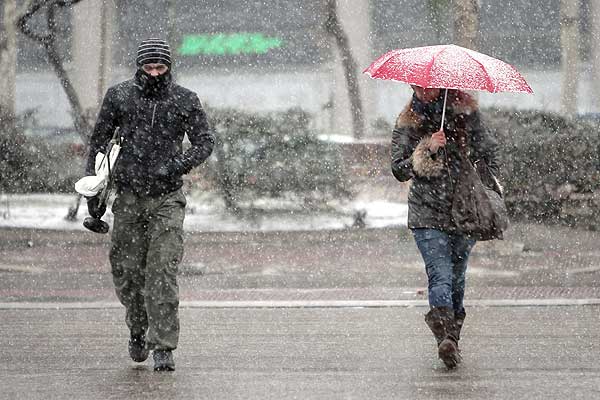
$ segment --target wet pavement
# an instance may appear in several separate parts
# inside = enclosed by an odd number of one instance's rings
[[[128,359],[122,309],[0,310],[3,327],[0,343],[3,349],[0,373],[3,382],[0,399],[150,399],[531,399],[595,399],[600,397],[600,366],[597,361],[600,350],[599,306],[573,307],[474,307],[470,309],[461,344],[464,361],[456,370],[448,372],[437,358],[434,342],[422,319],[425,307],[366,308],[226,309],[184,308],[181,313],[181,344],[175,353],[177,369],[174,373],[154,373],[150,361],[138,365]]]
[[[341,299],[425,299],[426,279],[422,262],[410,233],[404,228],[352,229],[336,231],[293,232],[198,233],[188,235],[183,263],[180,272],[181,295],[183,300],[238,299],[256,299],[262,296],[306,296],[313,298],[337,296]],[[467,298],[600,298],[600,233],[557,226],[552,227],[529,224],[514,224],[504,241],[477,243],[469,263],[467,287]],[[109,236],[83,232],[69,232],[17,229],[0,229],[0,301],[115,301],[108,261]]]
[[[407,230],[400,228],[308,232],[200,233],[188,235],[180,279],[182,297],[180,346],[176,353],[176,373],[153,373],[150,362],[135,364],[127,358],[127,335],[123,309],[116,303],[107,260],[109,237],[89,233],[15,229],[0,229],[0,347],[0,399],[214,399],[526,399],[600,399],[600,367],[597,362],[600,346],[600,233],[555,226],[515,224],[503,242],[479,243],[472,254],[467,285],[468,317],[462,342],[464,364],[448,373],[436,356],[434,342],[423,321],[426,305],[426,282],[421,259]]]

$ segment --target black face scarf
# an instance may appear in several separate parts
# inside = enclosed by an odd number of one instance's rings
[[[167,92],[172,82],[172,77],[170,69],[163,74],[156,76],[152,76],[144,71],[140,68],[136,73],[135,77],[137,82],[140,86],[143,92],[145,97],[159,97]]]

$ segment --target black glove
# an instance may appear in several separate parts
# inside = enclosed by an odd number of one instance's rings
[[[174,159],[169,162],[161,165],[154,171],[154,175],[158,178],[165,178],[178,177],[185,173],[185,168],[184,163],[177,159]]]
[[[95,196],[93,197],[87,198],[87,202],[88,212],[90,216],[96,219],[100,219],[104,214],[106,210],[106,203],[101,203],[100,200],[99,196]]]
[[[171,173],[166,165],[162,165],[160,166],[154,170],[153,175],[160,179],[162,179],[167,178],[171,176]]]

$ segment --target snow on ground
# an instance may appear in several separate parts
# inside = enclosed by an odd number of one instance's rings
[[[352,226],[358,211],[366,211],[365,222],[367,227],[378,228],[392,226],[406,226],[407,214],[407,204],[398,203],[381,200],[370,200],[360,199],[350,202],[331,205],[328,210],[311,212],[300,209],[287,208],[275,201],[265,201],[260,204],[260,208],[266,211],[243,217],[237,217],[226,211],[220,200],[215,196],[188,196],[187,212],[184,227],[188,232],[240,231],[264,231],[342,229]],[[86,230],[82,225],[83,219],[88,216],[85,201],[81,202],[76,221],[67,221],[65,217],[70,206],[75,204],[76,196],[65,194],[42,194],[10,195],[2,194],[0,198],[0,227],[11,227],[65,230]],[[108,210],[103,219],[112,227],[113,215]]]

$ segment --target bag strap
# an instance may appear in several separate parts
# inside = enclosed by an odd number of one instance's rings
[[[492,186],[491,189],[495,191],[502,197],[504,197],[504,190],[498,179],[489,167],[485,160],[481,158],[478,159],[473,162],[475,169],[484,182],[484,178],[482,175],[482,171],[487,175],[484,184],[489,181],[488,187],[491,183]]]

